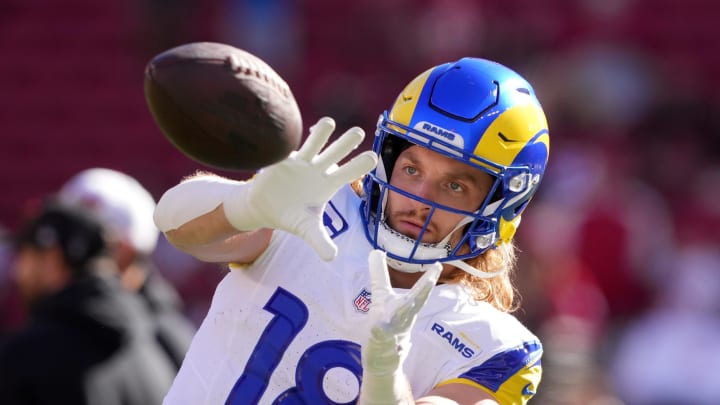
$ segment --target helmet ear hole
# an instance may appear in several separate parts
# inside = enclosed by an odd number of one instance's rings
[[[411,142],[386,132],[381,151],[381,156],[386,171],[387,181],[389,181],[397,159],[402,152],[412,146]]]
[[[371,207],[377,207],[380,197],[381,193],[380,190],[380,186],[371,182],[369,186],[371,191],[370,194],[370,199]]]

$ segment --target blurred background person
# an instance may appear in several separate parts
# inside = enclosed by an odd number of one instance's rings
[[[21,311],[17,311],[19,306],[17,295],[11,278],[10,269],[10,264],[12,260],[13,250],[12,238],[10,232],[0,224],[0,309],[0,339],[0,343],[11,328],[12,329],[11,325],[17,325],[20,323]]]
[[[121,172],[105,168],[92,168],[81,171],[69,179],[61,188],[57,196],[59,203],[80,208],[96,216],[108,235],[110,255],[116,263],[122,285],[129,290],[138,294],[150,314],[157,340],[169,356],[176,368],[180,366],[196,329],[183,312],[182,301],[174,287],[167,281],[156,267],[152,255],[157,245],[159,233],[153,222],[152,218],[156,203],[151,194],[135,179]]]
[[[720,387],[714,365],[720,362],[720,316],[720,250],[717,246],[696,245],[679,249],[674,259],[675,272],[661,284],[655,303],[648,311],[626,327],[617,339],[617,344],[609,363],[611,379],[620,399],[631,405],[659,405],[682,404],[705,405],[717,404],[720,397]]]
[[[139,299],[120,285],[115,263],[108,255],[102,226],[93,218],[82,211],[50,203],[22,229],[16,239],[17,253],[13,268],[20,295],[31,314],[27,324],[0,345],[0,403],[7,405],[18,404],[132,404],[143,405],[160,403],[174,375],[172,364],[154,339],[151,323]]]

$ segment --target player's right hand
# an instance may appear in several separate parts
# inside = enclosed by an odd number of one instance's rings
[[[383,375],[396,372],[410,348],[410,332],[417,318],[419,312],[426,302],[442,271],[442,265],[438,262],[428,265],[428,269],[409,291],[402,293],[398,293],[393,290],[390,280],[387,265],[386,252],[377,249],[370,252],[369,257],[369,267],[371,283],[371,304],[370,315],[373,324],[370,338],[367,344],[363,346],[363,367],[365,371]]]
[[[279,229],[295,234],[307,242],[323,260],[332,260],[337,254],[337,248],[325,229],[322,216],[327,202],[342,186],[369,173],[377,164],[378,158],[373,151],[365,151],[341,166],[337,164],[352,152],[363,140],[365,135],[363,130],[357,127],[351,128],[325,149],[323,149],[335,128],[334,120],[328,117],[323,117],[311,128],[309,136],[300,149],[291,153],[285,160],[260,170],[252,180],[246,183],[246,187],[239,187],[225,198],[223,202],[225,214],[229,222],[238,230],[247,231],[263,228]]]
[[[368,257],[371,288],[370,320],[371,326],[370,337],[362,346],[362,358],[363,374],[359,405],[400,404],[414,403],[411,399],[412,395],[403,372],[403,363],[410,350],[411,344],[411,332],[420,311],[425,304],[442,271],[442,265],[438,262],[429,265],[427,270],[408,292],[395,292],[392,287],[388,271],[386,253],[380,250],[372,250]]]

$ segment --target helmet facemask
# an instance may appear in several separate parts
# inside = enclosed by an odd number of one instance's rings
[[[463,260],[472,259],[501,244],[510,242],[520,221],[520,216],[537,189],[544,171],[549,151],[549,136],[545,116],[530,84],[515,72],[497,63],[477,58],[464,58],[454,62],[436,66],[420,74],[403,89],[391,109],[379,117],[373,148],[380,158],[378,165],[363,181],[364,195],[361,211],[366,228],[366,235],[373,248],[385,250],[391,267],[406,272],[425,271],[425,265],[438,261],[452,265],[478,277],[494,277],[497,273],[485,273],[467,264]],[[494,180],[488,189],[485,182],[477,191],[489,190],[478,206],[465,211],[441,204],[400,189],[407,179],[403,176],[392,181],[393,170],[399,156],[413,144],[486,173]],[[415,202],[423,210],[422,215],[414,216],[408,229],[418,239],[402,234],[388,225],[388,196],[395,206],[395,194]],[[459,218],[453,229],[446,235],[439,235],[447,224],[451,217]],[[431,234],[433,243],[422,243],[423,236]],[[450,202],[455,207],[469,208],[467,204]],[[479,200],[483,197],[476,192],[472,198]],[[395,222],[397,213],[391,213],[391,222]],[[437,215],[445,218],[439,220],[432,218]],[[433,194],[423,194],[430,199]]]
[[[374,148],[381,158],[377,168],[366,177],[363,184],[366,197],[362,211],[366,227],[366,234],[373,247],[385,250],[391,267],[404,272],[420,272],[425,270],[425,265],[438,261],[445,262],[482,277],[495,274],[483,273],[461,261],[478,256],[498,242],[498,226],[500,215],[511,200],[502,198],[504,189],[511,187],[520,191],[521,186],[529,190],[529,182],[523,183],[522,178],[529,179],[529,172],[518,168],[503,168],[475,156],[463,156],[463,152],[451,145],[389,120],[386,112],[379,121]],[[410,193],[391,184],[390,176],[399,155],[413,144],[437,151],[490,174],[494,179],[493,185],[481,205],[474,211],[464,211],[440,204]],[[416,239],[392,229],[387,222],[386,213],[387,199],[391,191],[430,207],[421,231]],[[422,238],[432,220],[435,212],[445,211],[462,216],[460,220],[442,240],[432,243],[421,242]],[[514,173],[514,178],[507,186],[504,181],[506,173]],[[462,228],[459,239],[455,233]],[[527,172],[528,176],[522,176],[523,172]]]

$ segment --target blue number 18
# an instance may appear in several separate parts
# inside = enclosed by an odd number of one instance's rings
[[[283,288],[278,288],[263,308],[274,316],[265,329],[248,360],[245,369],[234,385],[225,403],[226,405],[257,404],[266,389],[271,376],[287,348],[306,324],[309,316],[307,306],[297,297]],[[298,362],[295,373],[296,385],[282,393],[272,404],[286,405],[295,404],[337,404],[325,394],[323,386],[323,377],[330,369],[338,367],[349,370],[360,382],[362,373],[360,357],[360,346],[354,342],[339,340],[330,340],[317,343],[306,350]],[[349,403],[355,403],[356,398]]]

